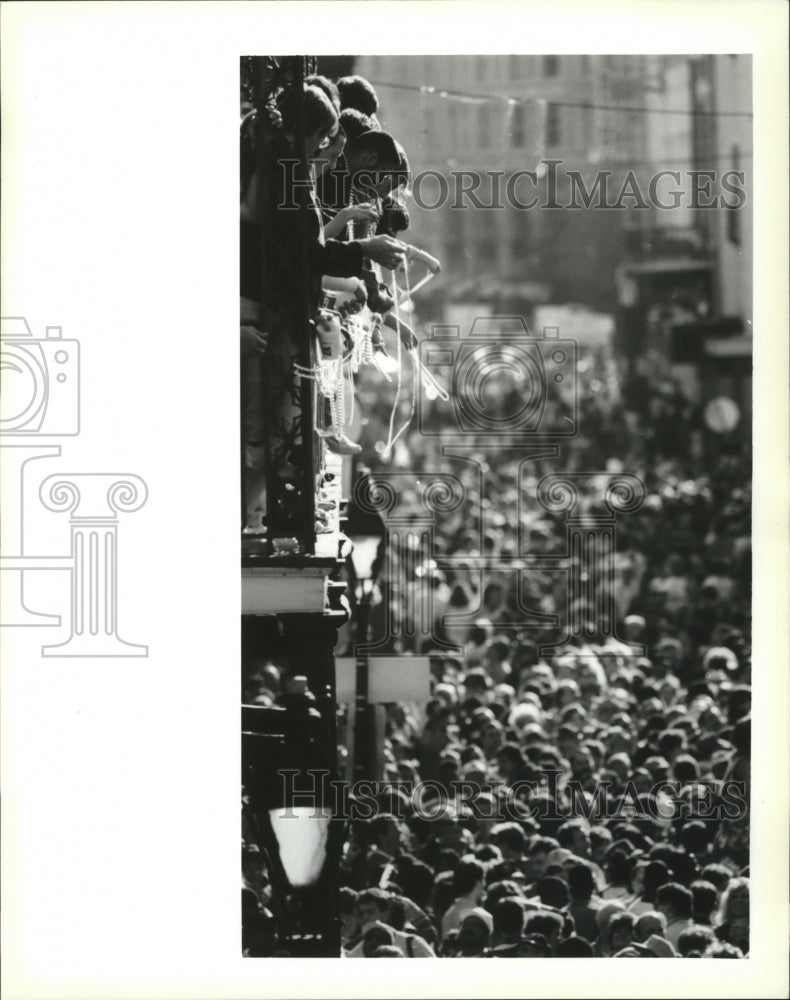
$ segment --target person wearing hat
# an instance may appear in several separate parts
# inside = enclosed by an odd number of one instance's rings
[[[670,958],[677,957],[676,952],[673,946],[667,938],[653,933],[644,943],[645,947],[650,951],[653,957],[666,958]]]
[[[613,957],[620,958],[634,957],[641,958],[648,958],[659,957],[664,958],[677,957],[674,948],[667,940],[657,935],[653,935],[645,943],[633,942],[625,948],[616,953]]]

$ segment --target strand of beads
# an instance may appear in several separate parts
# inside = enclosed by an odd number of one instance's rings
[[[396,323],[398,342],[398,387],[395,404],[391,415],[388,440],[383,453],[383,457],[388,457],[396,443],[410,425],[416,410],[416,398],[419,375],[416,351],[412,349],[408,351],[412,367],[412,378],[409,414],[397,433],[393,435],[394,421],[399,400],[402,374],[401,369],[401,338],[400,297],[397,282],[393,279],[393,291],[395,303],[394,312]],[[404,261],[405,297],[403,301],[409,301],[411,297],[409,285],[409,271],[408,262]]]

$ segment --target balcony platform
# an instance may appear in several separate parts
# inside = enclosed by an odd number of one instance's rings
[[[351,545],[341,531],[341,521],[344,503],[341,496],[342,486],[342,457],[327,452],[324,470],[324,499],[335,505],[325,512],[329,530],[316,534],[313,554],[293,553],[272,553],[266,536],[242,536],[242,615],[250,615],[297,613],[323,613],[329,605],[328,584],[331,576],[336,573],[349,553]]]

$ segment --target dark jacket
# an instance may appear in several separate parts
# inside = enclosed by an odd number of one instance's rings
[[[309,294],[311,316],[319,305],[322,276],[349,277],[360,276],[363,260],[362,248],[357,241],[345,242],[323,238],[321,219],[312,187],[307,192],[305,186],[308,182],[291,153],[290,157],[272,158],[273,169],[268,190],[268,208],[266,214],[269,226],[266,242],[266,258],[262,258],[259,226],[242,220],[240,228],[240,292],[243,297],[259,302],[264,306],[264,313],[275,321],[297,314],[302,272],[299,211],[281,206],[297,204],[300,193],[308,198],[307,227]],[[287,166],[282,163],[286,158],[292,161]]]

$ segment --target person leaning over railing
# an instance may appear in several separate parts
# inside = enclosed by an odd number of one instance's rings
[[[284,120],[283,130],[273,141],[269,161],[273,169],[270,178],[268,223],[271,228],[265,272],[265,287],[261,287],[262,264],[257,219],[259,186],[257,172],[252,174],[246,187],[240,228],[241,292],[243,296],[261,302],[277,315],[290,310],[301,288],[300,259],[300,236],[297,193],[300,188],[307,190],[309,202],[307,217],[308,259],[309,265],[308,284],[311,313],[316,311],[319,302],[322,276],[359,277],[365,256],[387,267],[396,267],[403,257],[403,245],[389,236],[377,236],[345,243],[324,237],[312,183],[297,160],[293,132]],[[304,156],[308,161],[318,156],[322,145],[338,126],[338,115],[326,95],[316,87],[307,86],[304,91],[305,133]]]
[[[403,258],[402,246],[387,235],[345,243],[325,238],[311,180],[297,156],[292,115],[287,107],[275,113],[265,162],[269,173],[268,193],[266,260],[262,259],[259,226],[259,200],[260,184],[256,154],[253,148],[254,126],[251,114],[242,122],[242,194],[240,218],[240,290],[242,301],[243,410],[244,414],[245,462],[249,472],[245,494],[249,526],[254,509],[261,510],[264,502],[261,498],[264,483],[263,446],[265,420],[261,400],[260,365],[253,362],[256,356],[273,346],[266,341],[274,336],[281,343],[286,331],[298,329],[298,306],[305,286],[308,292],[310,316],[315,316],[319,304],[322,276],[359,277],[365,257],[394,268]],[[304,87],[304,158],[310,162],[339,130],[338,114],[327,94],[315,86]],[[300,216],[297,210],[299,188],[308,192],[307,231],[308,274],[303,275]],[[277,115],[281,115],[281,127],[276,128]]]

